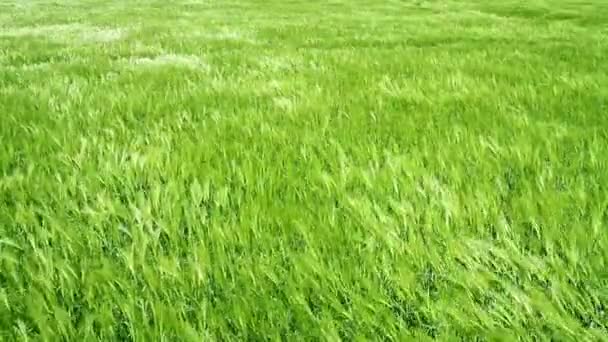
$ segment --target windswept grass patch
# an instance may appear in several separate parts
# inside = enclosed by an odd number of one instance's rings
[[[608,116],[608,47],[605,5],[598,1],[377,1],[162,1],[36,0],[0,3],[0,340],[264,340],[508,340],[521,338],[587,341],[605,340],[608,332],[607,304],[608,216]]]

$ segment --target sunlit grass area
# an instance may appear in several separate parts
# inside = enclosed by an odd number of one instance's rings
[[[608,319],[608,4],[599,0],[510,1],[454,0],[319,1],[239,0],[175,1],[61,0],[17,0],[0,2],[0,340],[232,341],[475,340],[607,340]]]

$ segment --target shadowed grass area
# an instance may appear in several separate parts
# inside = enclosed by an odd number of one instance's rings
[[[608,291],[608,195],[608,63],[608,7],[601,1],[309,1],[31,1],[3,1],[0,15],[0,338],[8,340],[320,340],[510,340],[518,338],[590,341],[606,340]]]

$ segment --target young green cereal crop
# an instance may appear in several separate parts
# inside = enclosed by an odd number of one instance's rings
[[[608,267],[608,6],[601,0],[505,1],[460,0],[397,1],[209,0],[205,1],[29,0],[0,3],[0,340],[232,341],[259,340],[533,340],[607,341]]]

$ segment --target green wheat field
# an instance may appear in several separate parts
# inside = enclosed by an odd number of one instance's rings
[[[608,341],[608,2],[601,0],[172,0],[0,0],[0,341],[494,341]]]

